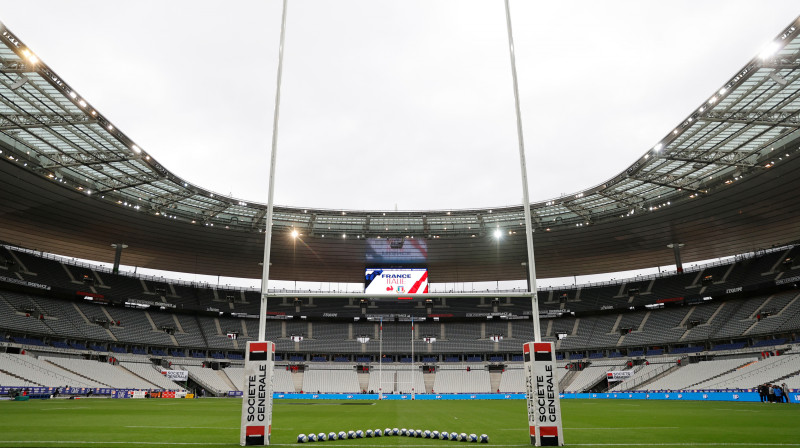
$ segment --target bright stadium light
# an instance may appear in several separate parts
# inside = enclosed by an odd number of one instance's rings
[[[764,49],[762,51],[759,56],[762,60],[767,59],[777,52],[780,46],[778,43],[773,41],[766,45]]]
[[[502,233],[500,229],[499,228],[495,230],[494,234],[495,238],[500,239],[502,235]]]
[[[292,239],[293,238],[297,238],[299,234],[297,230],[295,229],[294,228],[291,232]]]
[[[663,145],[662,143],[658,143],[653,149],[656,151],[660,151],[663,147]]]

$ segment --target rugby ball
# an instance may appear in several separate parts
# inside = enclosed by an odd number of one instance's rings
[[[298,444],[299,443],[303,443],[308,442],[308,437],[304,434],[299,434],[297,437]]]
[[[485,434],[481,434],[480,437],[480,443],[488,443],[489,441],[489,436]]]

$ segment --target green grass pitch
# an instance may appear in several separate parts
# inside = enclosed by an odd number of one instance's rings
[[[191,400],[169,399],[134,400],[84,399],[80,400],[32,400],[28,402],[0,402],[0,447],[177,447],[184,446],[229,447],[238,446],[241,401],[236,399],[205,399]],[[565,442],[570,446],[634,447],[639,446],[800,446],[800,406],[792,404],[603,400],[562,400]],[[275,400],[272,445],[294,445],[298,433],[362,430],[391,427],[482,434],[490,435],[490,446],[529,446],[525,403],[521,400],[463,401],[315,401]],[[336,446],[453,446],[461,442],[401,437],[384,437],[315,443]]]

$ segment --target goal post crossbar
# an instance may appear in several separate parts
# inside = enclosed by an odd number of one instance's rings
[[[358,293],[348,293],[344,292],[340,293],[320,292],[316,293],[308,292],[270,292],[265,295],[268,298],[348,298],[369,299],[369,298],[392,299],[410,298],[415,299],[454,298],[531,298],[533,293],[524,291],[522,292],[499,292],[477,293],[406,293],[402,294]]]

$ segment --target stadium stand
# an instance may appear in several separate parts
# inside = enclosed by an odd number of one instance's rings
[[[737,358],[706,361],[688,365],[681,368],[646,385],[645,389],[650,390],[672,390],[695,389],[698,385],[711,379],[722,375],[756,361],[756,358],[749,357],[747,358]]]
[[[185,390],[181,385],[168,379],[163,375],[151,363],[125,362],[120,362],[119,365],[148,382],[152,383],[158,388],[168,390]]]

